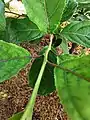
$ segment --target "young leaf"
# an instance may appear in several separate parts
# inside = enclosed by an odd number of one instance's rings
[[[54,83],[54,79],[53,70],[55,68],[47,63],[45,70],[43,74],[43,75],[40,85],[39,92],[37,92],[41,95],[45,95],[50,93],[54,91],[55,89]],[[41,57],[36,59],[33,63],[29,73],[29,82],[31,87],[34,88],[34,86],[36,82],[37,76],[38,78],[39,71],[40,71],[43,60],[43,56]],[[56,63],[56,57],[51,51],[49,54],[49,60],[55,63]]]
[[[90,47],[90,21],[86,21],[78,22],[76,21],[68,25],[63,29],[61,33],[64,38],[68,40],[76,43],[82,45],[86,47]]]
[[[58,57],[58,65],[55,69],[54,71],[55,81],[56,88],[58,92],[58,94],[61,100],[64,105],[65,108],[72,120],[89,120],[90,118],[90,55],[86,56],[79,57],[67,55],[63,55],[60,57]]]
[[[20,43],[26,41],[30,41],[40,39],[38,38],[42,37],[43,34],[42,34],[35,24],[31,22],[28,18],[21,19],[17,19],[7,18],[7,24],[6,31],[1,34],[0,33],[0,37],[4,39],[6,42],[8,38],[9,41],[8,42],[16,43]]]
[[[0,0],[0,31],[1,31],[5,30],[6,24],[4,12],[4,2],[3,4],[2,0]]]
[[[71,18],[77,6],[77,4],[76,0],[67,0],[67,3],[64,10],[61,21],[63,22]]]
[[[66,0],[52,0],[54,1],[50,0],[37,0],[39,1],[35,0],[23,0],[24,5],[26,9],[27,14],[31,21],[33,21],[39,28],[42,32],[47,33],[49,30],[49,32],[53,32],[58,26],[60,22],[64,8]]]
[[[20,112],[16,114],[9,118],[8,120],[20,120],[21,116],[22,118],[23,112]]]
[[[30,53],[26,50],[23,48],[13,44],[5,42],[1,40],[0,41],[0,82],[2,82],[17,74],[19,70],[23,68],[27,63],[29,63],[31,58],[30,57]]]

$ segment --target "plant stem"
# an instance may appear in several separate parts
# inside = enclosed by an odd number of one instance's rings
[[[53,35],[50,35],[50,43],[47,50],[46,51],[44,57],[43,63],[41,67],[41,69],[36,82],[35,85],[31,98],[27,105],[26,109],[21,119],[19,120],[32,120],[32,118],[33,110],[36,98],[37,94],[40,84],[44,70],[48,60],[48,54],[51,49],[52,42],[53,38]]]

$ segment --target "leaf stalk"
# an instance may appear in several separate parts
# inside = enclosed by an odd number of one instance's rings
[[[43,74],[43,73],[45,69],[45,67],[48,61],[48,56],[49,52],[51,49],[53,38],[54,37],[52,33],[50,36],[50,42],[48,47],[44,55],[44,58],[43,63],[41,67],[41,69],[36,82],[35,85],[32,95],[28,103],[25,111],[23,115],[20,120],[32,120],[33,110],[36,98],[40,84]]]

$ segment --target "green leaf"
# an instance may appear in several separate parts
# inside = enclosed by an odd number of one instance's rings
[[[61,33],[64,38],[72,42],[74,42],[78,44],[82,45],[86,47],[90,47],[90,21],[84,21],[80,22],[76,21],[68,25],[63,29]]]
[[[77,6],[77,4],[76,0],[67,0],[67,3],[64,10],[61,21],[63,22],[71,18],[73,14],[74,13]]]
[[[68,43],[64,38],[62,38],[62,41],[61,45],[60,45],[62,49],[64,54],[69,54]]]
[[[0,40],[0,82],[2,82],[10,78],[18,73],[18,71],[24,67],[25,67],[26,64],[29,63],[31,58],[30,57],[30,53],[26,50],[23,48],[18,46],[11,43],[3,42],[5,41]]]
[[[45,70],[43,74],[43,75],[40,85],[38,94],[39,93],[41,95],[46,95],[54,91],[55,90],[54,81],[54,76],[53,69],[55,68],[47,63]],[[30,70],[29,75],[29,82],[31,87],[34,88],[34,86],[36,82],[36,80],[37,78],[42,65],[43,59],[44,57],[43,56],[41,57],[36,59],[33,63]],[[56,63],[56,57],[51,51],[49,54],[49,60],[55,63]]]
[[[66,0],[52,0],[54,1],[50,0],[41,0],[43,1],[39,0],[38,1],[36,0],[23,0],[24,5],[26,9],[27,14],[31,21],[32,21],[38,26],[41,31],[45,33],[49,32],[53,32],[58,26],[60,22],[62,15],[64,9],[65,3]]]
[[[28,18],[23,18],[25,19],[13,19],[11,23],[11,29],[14,33],[14,38],[12,39],[16,39],[17,42],[30,41],[35,40],[43,36],[42,35],[42,34],[35,24],[31,22]]]
[[[81,0],[79,1],[78,2],[78,8],[90,8],[90,0]]]
[[[17,43],[21,43],[22,42],[36,40],[42,37],[43,34],[42,34],[35,24],[31,22],[28,18],[21,19],[17,19],[7,18],[7,24],[6,31],[0,34],[0,37],[4,39],[6,42],[8,39],[8,42]]]
[[[9,118],[8,120],[20,120],[21,116],[22,118],[23,112],[20,112],[16,114]]]
[[[2,0],[0,0],[0,31],[1,31],[5,30],[6,24],[4,12],[4,2],[3,4]]]
[[[58,92],[58,94],[61,100],[64,105],[65,108],[72,120],[90,120],[90,55],[86,56],[80,56],[82,57],[77,56],[63,55],[59,57],[58,58],[58,67],[56,67],[54,71],[55,81],[56,88]]]

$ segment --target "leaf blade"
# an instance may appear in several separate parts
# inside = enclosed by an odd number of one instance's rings
[[[18,71],[24,67],[25,67],[25,65],[29,63],[31,59],[30,57],[30,53],[26,50],[23,48],[13,44],[5,42],[1,40],[0,41],[0,82],[2,82],[10,78],[18,73]]]
[[[43,74],[39,89],[38,94],[42,95],[46,95],[54,91],[55,90],[54,81],[54,77],[53,73],[54,67],[53,67],[47,63],[45,69],[44,73]],[[31,67],[29,74],[29,83],[32,88],[34,88],[35,82],[36,84],[36,79],[38,75],[39,71],[41,68],[41,67],[43,60],[43,56],[39,58],[34,61]],[[49,58],[50,62],[52,60],[55,64],[56,60],[56,56],[52,54],[54,53],[50,52],[49,54]],[[36,68],[37,65],[37,70]]]
[[[69,116],[74,120],[78,119],[79,120],[85,120],[83,119],[89,120],[90,116],[89,111],[90,109],[89,105],[90,106],[89,102],[90,100],[90,96],[89,92],[90,82],[87,81],[76,75],[71,73],[68,70],[68,72],[63,70],[59,68],[55,68],[54,72],[55,78],[55,84],[60,98],[61,98],[63,105],[64,103],[65,108],[68,113]],[[89,56],[85,56],[79,57],[72,56],[66,55],[68,56],[62,56],[58,58],[58,63],[59,65],[64,67],[66,70],[66,68],[79,74],[83,76],[83,78],[85,77],[90,79],[90,73],[89,75],[90,71],[89,68],[90,58],[90,54]],[[86,63],[84,62],[86,59]],[[87,102],[86,104],[86,100],[87,98]]]
[[[40,39],[43,35],[34,23],[33,23],[27,18],[21,19],[11,18],[7,18],[6,20],[7,24],[6,29],[4,32],[0,33],[0,38],[4,40],[5,41],[15,43],[17,44],[20,43],[27,41],[31,41]]]
[[[77,4],[76,0],[67,0],[67,2],[63,13],[61,21],[63,22],[71,18],[73,14],[74,13],[76,8],[77,8]]]
[[[39,1],[35,0],[23,0],[24,5],[26,9],[28,17],[35,23],[42,32],[47,33],[49,31],[51,32],[55,30],[59,24],[61,19],[63,10],[65,5],[65,0],[61,1],[62,0],[56,0],[52,2],[53,1],[49,0],[41,0],[43,1],[37,0]],[[52,3],[52,6],[51,4]]]
[[[13,115],[13,116],[8,119],[9,120],[20,120],[21,116],[22,118],[23,112],[20,112]]]
[[[80,22],[76,21],[77,22],[74,22],[68,25],[62,30],[61,35],[66,39],[72,42],[74,42],[78,44],[82,45],[86,47],[90,47],[90,31],[89,33],[90,29],[90,21],[84,21]]]

